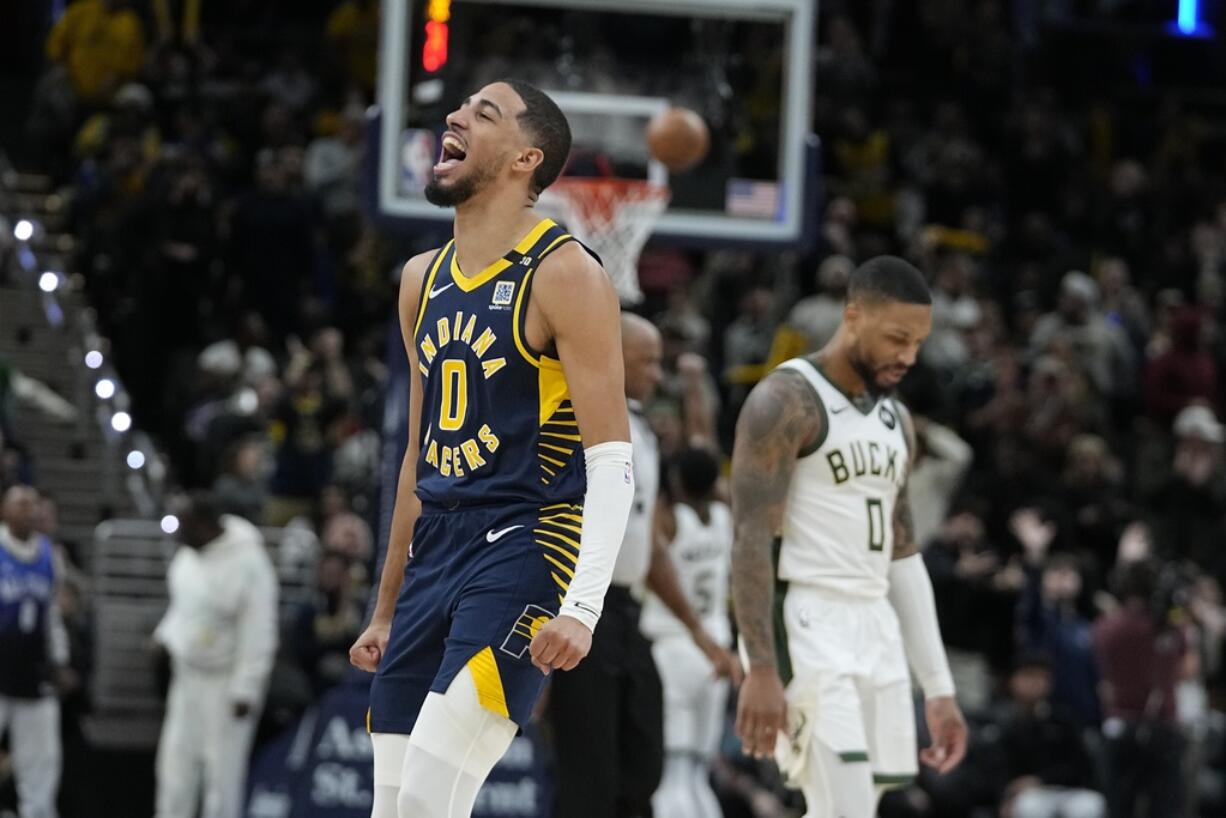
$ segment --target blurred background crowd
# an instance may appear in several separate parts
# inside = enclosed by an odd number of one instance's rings
[[[909,487],[961,699],[973,725],[969,761],[952,776],[923,778],[882,805],[884,815],[1011,815],[1021,793],[1037,788],[1100,791],[1119,817],[1139,799],[1156,815],[1226,815],[1226,691],[1222,652],[1226,623],[1226,466],[1218,373],[1226,363],[1226,97],[1189,86],[1181,71],[1221,76],[1222,64],[1169,66],[1156,36],[1115,36],[1171,17],[1155,3],[975,0],[821,4],[814,130],[823,139],[824,203],[808,251],[781,253],[648,249],[641,261],[642,306],[665,335],[664,388],[648,411],[666,460],[686,447],[686,379],[704,378],[719,410],[712,421],[726,453],[740,401],[771,365],[826,343],[838,325],[847,278],[857,263],[881,252],[904,254],[927,274],[934,293],[934,331],[900,393],[917,416],[921,455]],[[310,527],[322,545],[313,600],[290,618],[273,684],[292,710],[341,680],[376,568],[375,555],[387,346],[399,264],[424,237],[382,234],[365,211],[365,109],[373,100],[380,8],[377,0],[253,3],[242,0],[76,0],[46,22],[45,58],[17,49],[2,135],[13,162],[48,173],[66,193],[78,272],[132,402],[133,420],[166,451],[178,486],[213,489],[225,511],[265,525]],[[59,553],[67,572],[61,600],[77,650],[63,680],[66,736],[89,701],[88,543],[63,542]],[[0,486],[38,481],[38,456],[15,435],[14,413],[64,411],[45,388],[0,363]],[[779,787],[771,770],[740,757],[730,734],[714,775],[727,816],[798,816],[798,801]],[[55,498],[42,496],[38,526],[56,538]],[[82,794],[63,788],[63,815],[87,815]]]

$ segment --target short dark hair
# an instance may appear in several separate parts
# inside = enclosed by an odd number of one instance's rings
[[[847,297],[849,301],[892,302],[921,305],[930,305],[932,301],[931,293],[923,274],[909,262],[896,256],[882,255],[869,259],[854,270],[849,281]]]
[[[567,119],[556,103],[540,89],[522,80],[505,79],[500,81],[510,86],[525,104],[525,110],[518,116],[518,121],[533,143],[545,155],[535,170],[532,179],[533,194],[538,194],[552,184],[562,172],[570,154],[572,138]]]
[[[708,449],[695,447],[685,449],[678,454],[674,462],[674,469],[681,486],[692,498],[703,498],[713,489],[719,477],[720,464],[715,454]]]
[[[223,512],[216,494],[208,490],[198,489],[188,493],[186,506],[184,510],[184,516],[189,517],[199,522],[218,526]]]

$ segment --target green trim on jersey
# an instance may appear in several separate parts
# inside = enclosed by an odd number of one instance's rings
[[[825,372],[823,368],[820,364],[805,358],[821,376],[825,381],[848,400],[849,404],[864,416],[869,416],[881,401],[881,398],[874,399],[867,409],[861,407],[860,403],[866,398],[871,397],[871,394],[867,394],[858,399],[849,394]]]
[[[822,415],[822,428],[818,439],[813,445],[806,447],[799,452],[798,457],[803,458],[816,453],[826,441],[830,430],[830,415],[820,394],[813,384],[805,377],[805,384],[812,393]],[[828,382],[829,379],[824,377],[813,362],[807,358],[800,359]]]
[[[773,600],[773,622],[777,664],[779,676],[785,688],[793,678],[793,670],[784,615],[784,605],[788,588],[788,582],[778,579],[778,568],[782,542],[781,538],[775,538],[772,547],[772,563],[776,579]]]

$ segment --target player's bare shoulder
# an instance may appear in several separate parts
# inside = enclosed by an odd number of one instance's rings
[[[399,289],[399,303],[401,314],[415,316],[418,310],[421,292],[432,261],[442,249],[436,248],[411,257],[403,266],[400,278]]]
[[[539,292],[545,297],[574,297],[582,293],[586,298],[593,294],[608,294],[616,298],[612,283],[601,264],[578,241],[568,241],[547,255],[540,263],[533,286],[534,292]]]
[[[610,279],[600,263],[577,242],[572,241],[564,244],[542,259],[532,284],[532,308],[538,309],[543,316],[552,336],[580,331],[585,327],[596,329],[593,323],[610,323],[615,329],[620,308],[618,297]]]
[[[770,373],[754,387],[747,399],[738,418],[736,435],[739,449],[741,443],[755,447],[769,446],[780,453],[794,455],[805,450],[822,437],[825,422],[824,415],[812,388],[801,373],[787,368],[779,368]]]

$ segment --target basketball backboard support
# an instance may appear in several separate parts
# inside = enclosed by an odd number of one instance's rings
[[[452,212],[428,204],[421,193],[437,155],[444,116],[472,91],[503,76],[531,81],[552,95],[570,119],[578,156],[568,171],[584,175],[583,156],[596,156],[618,176],[668,183],[674,192],[653,236],[682,244],[741,243],[790,246],[801,239],[807,201],[816,181],[810,126],[816,3],[811,0],[384,0],[373,204],[382,219],[419,227],[450,221]],[[648,119],[670,104],[685,105],[701,114],[711,130],[712,148],[706,160],[690,172],[673,176],[648,156],[642,134]]]

